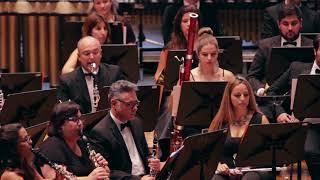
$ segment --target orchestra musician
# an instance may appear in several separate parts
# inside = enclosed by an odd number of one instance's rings
[[[120,79],[124,79],[124,77],[119,66],[100,63],[102,55],[101,51],[101,45],[99,41],[93,37],[87,36],[79,40],[77,48],[79,52],[78,56],[78,60],[82,66],[76,68],[75,70],[69,73],[61,75],[59,78],[59,85],[57,91],[57,96],[58,100],[63,101],[71,100],[75,102],[80,105],[81,109],[81,113],[88,113],[94,110],[94,89],[97,84],[98,89],[110,85],[114,82]],[[93,70],[94,63],[96,67],[95,70]],[[93,71],[96,71],[95,75]]]
[[[40,152],[51,161],[61,165],[64,165],[68,171],[74,174],[79,179],[93,179],[97,180],[104,179],[108,179],[110,171],[108,167],[108,163],[98,152],[96,155],[97,162],[100,166],[95,168],[95,164],[91,161],[89,157],[89,153],[86,148],[86,143],[80,138],[82,137],[83,125],[81,118],[80,106],[74,102],[70,101],[66,101],[58,104],[54,107],[49,126],[48,138],[40,145]],[[45,162],[39,162],[42,174],[47,178],[51,179],[56,177],[56,171],[50,165]]]
[[[103,17],[98,14],[94,12],[91,12],[86,18],[81,30],[82,30],[82,35],[83,37],[88,36],[92,36],[99,40],[100,43],[103,44],[112,43],[111,40],[110,28],[108,24]],[[77,47],[71,54],[68,59],[64,65],[62,69],[61,74],[65,74],[74,71],[77,66],[79,53]],[[104,59],[101,60],[104,61]]]
[[[314,48],[315,58],[314,62],[312,63],[293,62],[290,66],[288,70],[276,81],[271,85],[267,91],[267,95],[280,95],[286,92],[290,92],[291,90],[292,79],[296,78],[301,74],[320,74],[320,34],[315,39],[313,43]],[[320,171],[319,173],[320,165],[320,145],[319,141],[320,137],[319,131],[316,130],[311,127],[308,131],[305,144],[305,156],[309,172],[313,180],[314,179],[320,179]],[[294,117],[286,113],[284,109],[281,105],[276,105],[276,115],[278,123],[283,123],[295,121]]]
[[[234,160],[234,154],[236,154],[242,137],[244,136],[245,131],[250,124],[269,124],[268,119],[258,109],[253,91],[250,85],[247,80],[240,76],[236,76],[235,80],[228,83],[225,89],[220,108],[210,124],[209,131],[220,130],[218,129],[228,128],[229,130],[227,138],[225,143],[222,157],[220,161],[216,170],[216,173],[211,180],[229,179],[229,177],[233,178],[238,176],[243,177],[240,179],[260,179],[261,175],[266,176],[268,175],[260,172],[251,172],[243,173],[235,167]]]
[[[31,150],[32,148],[32,141],[26,130],[22,125],[18,123],[10,124],[5,125],[0,128],[0,180],[40,180],[44,179],[38,172],[34,163],[35,156]],[[64,179],[60,176],[57,176],[57,180],[60,179]]]
[[[123,23],[123,27],[126,27],[126,45],[127,43],[132,44],[130,43],[134,44],[136,41],[135,35],[131,25],[127,18],[124,17],[119,15],[118,12],[118,1],[116,0],[92,0],[93,4],[92,11],[96,12],[105,18],[106,22],[110,23],[114,23],[119,22]]]
[[[150,168],[157,171],[160,171],[160,160],[153,157],[149,159],[150,152],[144,135],[142,122],[136,118],[136,114],[139,103],[136,93],[137,88],[136,85],[128,81],[120,80],[111,85],[108,96],[108,101],[110,102],[111,108],[108,114],[99,122],[94,126],[90,133],[90,137],[94,148],[99,152],[108,160],[110,169],[112,170],[110,175],[111,179],[151,179],[149,180],[156,178],[149,175]]]

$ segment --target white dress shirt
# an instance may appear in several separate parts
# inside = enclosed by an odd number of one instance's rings
[[[127,148],[132,164],[132,169],[131,174],[137,176],[145,174],[145,169],[141,158],[138,151],[133,137],[130,128],[126,127],[122,130],[121,129],[121,124],[126,123],[119,120],[113,115],[111,111],[110,110],[110,115],[116,124],[122,136]]]
[[[299,37],[294,41],[291,42],[295,42],[298,44],[296,46],[292,45],[286,45],[286,47],[301,47],[301,34],[299,34]],[[283,43],[288,41],[282,37],[281,38],[281,47],[283,47]]]

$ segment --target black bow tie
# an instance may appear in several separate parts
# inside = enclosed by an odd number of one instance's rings
[[[297,46],[297,42],[293,42],[285,41],[287,42],[283,42],[283,46],[290,45],[292,45]]]
[[[128,121],[129,122],[120,124],[120,126],[121,132],[124,128],[129,127],[130,129],[130,122]]]
[[[85,76],[91,76],[89,77],[93,76],[93,73],[84,73]]]
[[[320,74],[320,69],[316,69],[315,72],[316,74]]]

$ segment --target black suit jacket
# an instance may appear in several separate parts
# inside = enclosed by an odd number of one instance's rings
[[[212,3],[207,3],[201,0],[200,1],[200,9],[199,7],[200,13],[200,24],[199,22],[200,27],[210,27],[213,31],[215,36],[222,35],[221,25],[220,24],[217,17],[217,12],[216,6]],[[173,30],[173,25],[174,19],[176,15],[179,10],[183,5],[183,1],[181,0],[177,3],[175,3],[171,5],[167,6],[162,17],[162,25],[161,30],[162,28],[162,34],[165,45],[166,44],[170,41],[171,37],[171,34]]]
[[[281,45],[281,36],[275,36],[270,38],[264,39],[259,42],[259,47],[254,57],[254,59],[250,67],[247,78],[251,85],[255,93],[259,88],[263,88],[265,85],[265,79],[269,61],[270,61],[271,51],[272,47],[280,47]],[[312,46],[312,40],[304,37],[301,37],[301,46]]]
[[[277,22],[278,22],[278,14],[284,5],[284,3],[283,2],[267,8],[264,12],[264,19],[262,32],[261,34],[262,38],[267,38],[275,36],[280,34],[280,33]],[[302,13],[302,27],[303,25],[301,32],[315,33],[320,32],[320,15],[306,6],[305,5],[301,5],[300,9]]]
[[[288,70],[281,76],[280,76],[278,80],[273,83],[269,88],[267,92],[268,95],[281,95],[291,91],[292,78],[293,79],[297,78],[300,74],[310,74],[310,72],[312,68],[313,63],[307,63],[297,62],[293,62],[290,66]],[[281,106],[276,106],[276,110],[275,115],[277,118],[280,114],[285,112],[284,108]]]
[[[82,70],[81,66],[69,73],[60,76],[59,81],[59,85],[57,91],[57,96],[58,100],[65,101],[70,100],[74,101],[80,105],[82,113],[87,113],[91,112],[91,103],[88,88],[86,83],[85,76]],[[96,77],[96,81],[99,89],[105,86],[110,86],[114,82],[121,79],[124,79],[124,77],[118,66],[105,64],[100,64],[98,75],[97,73]],[[103,98],[108,98],[106,97],[100,97]]]
[[[111,117],[109,113],[106,117],[99,122],[90,132],[90,138],[95,149],[105,157],[108,161],[110,170],[111,168],[111,179],[119,179],[123,180],[140,179],[140,177],[135,176],[131,175],[132,165],[130,157],[124,140],[119,129],[114,121]],[[147,174],[149,171],[147,159],[149,155],[149,150],[145,138],[143,130],[141,120],[135,119],[130,121],[131,125],[130,128],[138,151],[143,163]]]

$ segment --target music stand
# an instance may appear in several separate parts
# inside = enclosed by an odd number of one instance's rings
[[[316,40],[314,39],[318,36],[316,35],[320,35],[320,33],[300,33],[302,37],[304,37],[314,40]]]
[[[306,46],[302,47],[273,47],[271,51],[270,60],[268,65],[267,63],[267,68],[266,77],[267,83],[270,85],[275,81],[289,68],[290,64],[294,61],[306,62],[310,63],[314,61],[314,52],[313,47],[309,47]]]
[[[290,164],[304,159],[304,145],[306,136],[307,128],[307,123],[299,123],[264,124],[254,125],[250,125],[247,130],[245,134],[239,147],[235,162],[236,167],[272,167],[273,178],[276,179],[276,165],[281,166],[284,164]]]
[[[139,79],[139,71],[138,52],[137,45],[129,44],[122,45],[116,44],[105,44],[103,45],[102,46],[102,52],[103,56],[106,61],[105,63],[112,64],[120,66],[120,67],[122,71],[129,81],[136,83]]]
[[[81,21],[65,21],[63,24],[62,30],[61,45],[60,47],[61,57],[60,67],[62,67],[65,63],[69,57],[72,52],[77,48],[77,44],[80,39],[81,39],[82,35],[81,29],[82,29],[83,22]]]
[[[320,113],[319,109],[320,105],[320,75],[314,75],[306,74],[304,75],[299,75],[298,78],[295,96],[294,101],[293,110],[295,117],[301,120],[305,118],[320,118]]]
[[[235,74],[243,73],[242,72],[243,63],[242,56],[242,42],[240,38],[240,36],[220,36],[216,37],[217,41],[218,41],[219,47],[219,55],[218,57],[219,65],[221,68],[229,70]]]
[[[24,72],[22,73],[1,73],[0,76],[0,80],[1,88],[5,96],[9,94],[22,92],[26,91],[41,90],[42,88],[42,76],[41,72]]]
[[[179,79],[179,66],[183,63],[177,60],[179,59],[180,61],[182,57],[185,58],[186,52],[186,50],[169,50],[168,52],[167,59],[166,68],[164,72],[164,88],[167,90],[172,90],[173,88],[177,83]]]
[[[220,106],[225,87],[227,83],[226,81],[218,81],[214,82],[182,82],[181,92],[176,121],[177,125],[188,126],[196,126],[206,128],[209,126],[213,118],[217,112]]]
[[[109,111],[107,109],[103,110],[97,111],[93,113],[82,114],[81,119],[83,122],[84,131],[85,131],[89,132],[98,122],[106,116]]]
[[[33,147],[37,148],[38,147],[39,147],[42,142],[43,142],[45,137],[46,137],[48,129],[49,122],[47,121],[33,126],[27,127],[26,130],[27,131],[29,136],[31,136],[33,143]]]
[[[162,171],[157,175],[156,179],[168,179],[163,177],[168,175],[168,171],[171,171],[169,180],[176,180],[174,179],[185,180],[193,179],[206,180],[211,179],[214,174],[223,151],[225,140],[227,136],[227,130],[220,130],[218,131],[190,136],[186,138],[181,149],[174,156],[169,158],[164,167]],[[170,158],[174,158],[173,160]]]
[[[12,94],[8,95],[0,115],[1,124],[6,124],[10,123],[19,122],[25,127],[33,126],[49,120],[49,116],[47,116],[51,114],[53,108],[57,101],[57,97],[56,89],[52,89],[48,90],[42,90],[25,92]]]
[[[112,44],[124,44],[123,41],[124,43],[123,36],[123,24],[121,22],[117,21],[109,23],[108,23],[110,28],[111,39]]]
[[[154,85],[144,85],[142,86],[138,86],[137,96],[140,102],[137,112],[137,117],[142,120],[143,124],[144,131],[147,132],[153,131],[157,121],[158,115],[159,100],[160,92],[160,86]],[[109,86],[106,86],[99,90],[100,96],[101,97],[106,97],[104,98],[100,98],[99,104],[98,105],[98,109],[109,109],[110,105],[108,101]]]

